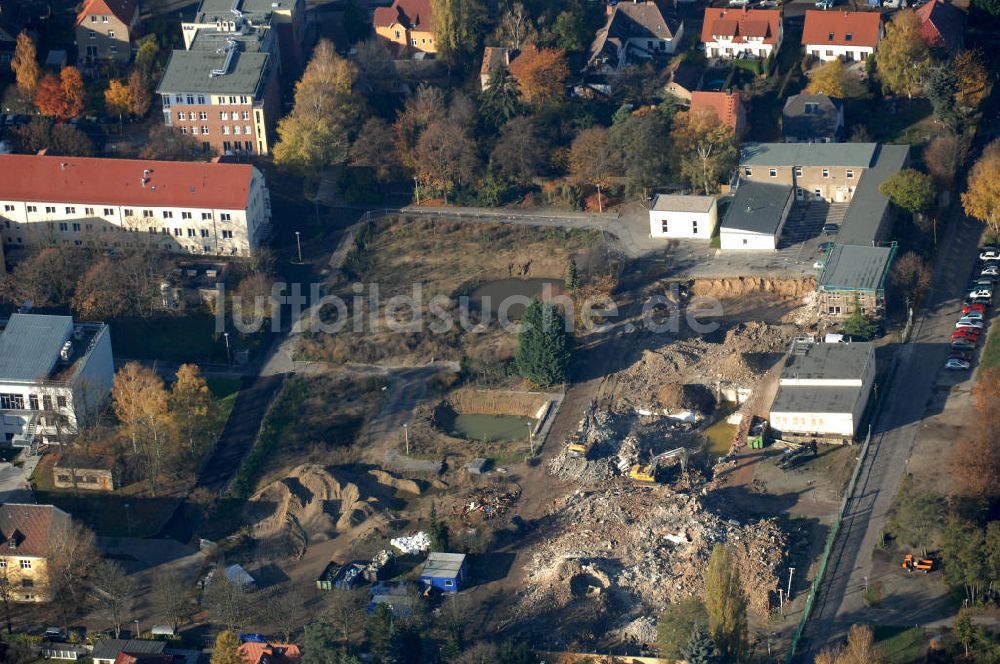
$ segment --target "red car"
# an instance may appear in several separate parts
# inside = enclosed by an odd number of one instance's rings
[[[962,312],[963,314],[967,314],[971,312],[979,312],[985,315],[986,309],[985,305],[976,303],[972,303],[974,304],[969,304],[963,307]]]
[[[957,339],[967,339],[973,341],[978,341],[980,335],[979,331],[973,328],[961,328],[953,331],[951,338],[953,341]]]

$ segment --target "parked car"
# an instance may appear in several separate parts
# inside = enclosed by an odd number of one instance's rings
[[[987,284],[987,283],[991,285],[996,283],[999,277],[997,275],[987,274],[982,274],[974,280],[978,283],[983,284]]]
[[[821,270],[824,269],[825,265],[825,261],[823,260],[818,260],[813,263],[813,268],[817,270]]]
[[[824,224],[821,231],[825,234],[837,234],[839,231],[839,225],[830,223],[828,224]],[[1000,257],[997,258],[1000,259]]]
[[[980,320],[984,320],[984,314],[980,311],[970,311],[969,313],[964,313],[962,317],[963,319]]]
[[[959,359],[972,362],[973,357],[973,352],[970,350],[953,349],[949,354],[948,359]]]
[[[969,298],[992,298],[992,289],[984,287],[982,288],[977,288],[969,292]]]
[[[1000,248],[989,246],[984,247],[979,256],[980,260],[989,261],[995,261],[1000,260]]]
[[[986,309],[986,305],[981,303],[976,303],[972,302],[974,303],[969,303],[963,306],[962,313],[967,314],[971,312],[976,312],[985,313]]]
[[[826,241],[819,244],[818,247],[819,251],[823,253],[828,253],[833,247],[835,243],[831,241]]]
[[[992,264],[987,264],[981,271],[981,276],[1000,276],[1000,265]]]
[[[57,627],[48,627],[43,634],[43,639],[47,641],[65,641],[68,637],[67,633],[64,629]]]
[[[991,298],[983,297],[976,298],[968,297],[963,301],[964,306],[965,305],[980,304],[986,307],[991,306]]]
[[[951,337],[953,339],[963,337],[967,338],[978,339],[981,333],[981,330],[964,327],[962,328],[958,328],[953,331]]]
[[[967,339],[956,339],[951,342],[951,348],[959,350],[974,350],[976,346],[975,342],[971,340]]]
[[[983,320],[974,320],[966,318],[961,318],[955,325],[956,328],[969,328],[982,329],[984,325]]]
[[[970,370],[971,364],[969,361],[956,358],[952,358],[947,360],[945,367],[948,370]]]

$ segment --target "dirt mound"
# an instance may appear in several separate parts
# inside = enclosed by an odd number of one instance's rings
[[[737,277],[720,279],[696,279],[691,286],[691,293],[696,296],[705,296],[723,299],[739,297],[755,293],[767,293],[785,297],[798,298],[815,291],[815,279],[809,277],[796,279],[778,279],[755,277]]]
[[[415,495],[420,496],[423,490],[422,483],[414,480],[399,477],[382,469],[372,469],[368,471],[370,475],[374,477],[379,484],[401,491]]]
[[[245,509],[245,516],[252,525],[255,536],[261,538],[289,534],[306,542],[328,539],[359,525],[375,513],[378,508],[378,498],[364,495],[356,484],[316,464],[306,464],[293,469],[286,477],[267,486],[250,498]]]

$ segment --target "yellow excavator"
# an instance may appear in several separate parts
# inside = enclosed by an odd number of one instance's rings
[[[674,458],[679,458],[682,470],[686,470],[688,456],[686,448],[681,447],[660,454],[651,458],[647,465],[637,464],[632,465],[629,470],[629,476],[634,482],[649,484],[654,484],[658,482],[658,477],[661,466],[664,461]]]

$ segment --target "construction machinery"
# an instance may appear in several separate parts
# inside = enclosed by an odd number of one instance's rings
[[[678,459],[682,470],[686,470],[688,455],[686,448],[680,447],[660,454],[652,457],[646,465],[639,464],[635,464],[630,467],[628,474],[633,481],[650,484],[657,483],[665,461],[672,459]]]
[[[921,571],[926,574],[932,571],[934,563],[933,559],[915,559],[912,554],[906,554],[903,559],[901,566],[903,570],[910,573],[917,571]]]
[[[567,445],[566,450],[568,455],[573,458],[586,458],[589,450],[589,445],[585,443],[579,438],[573,438]]]

